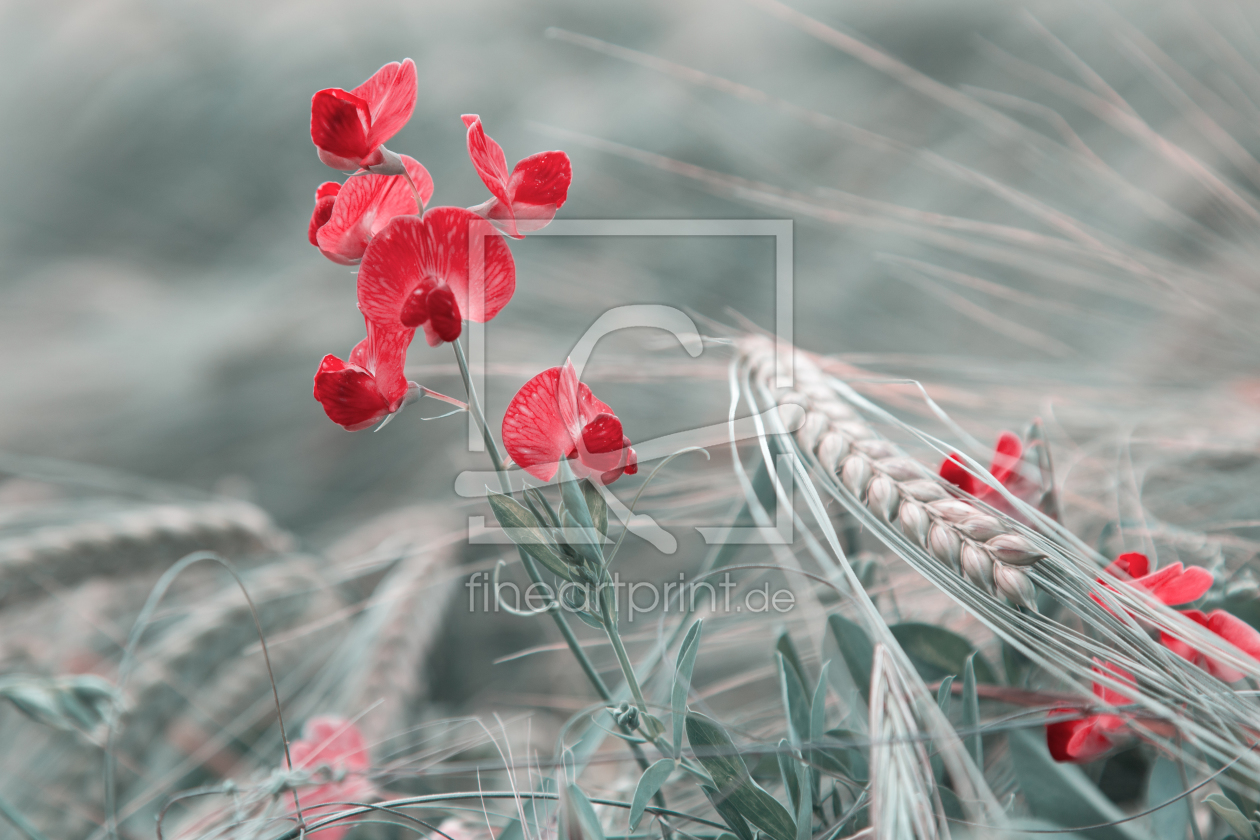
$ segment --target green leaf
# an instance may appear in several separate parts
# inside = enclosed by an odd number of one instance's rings
[[[572,580],[570,568],[551,545],[550,539],[539,526],[538,521],[530,511],[511,497],[491,491],[488,496],[490,505],[498,522],[505,528],[509,537],[526,553],[556,575],[566,580]]]
[[[685,712],[688,694],[702,627],[702,620],[697,619],[689,629],[680,647],[671,697],[674,755],[681,758]]]
[[[828,623],[850,674],[864,701],[869,704],[869,699],[873,654],[873,645],[863,629],[840,614],[834,614],[829,617]]]
[[[604,833],[591,804],[583,792],[574,784],[570,782],[565,789],[566,796],[562,812],[564,827],[560,836],[566,840],[604,840]]]
[[[776,800],[752,780],[746,765],[724,729],[716,722],[704,716],[693,713],[686,715],[686,729],[689,742],[698,759],[713,779],[719,796],[751,824],[767,834],[773,840],[796,840],[796,824],[790,813]]]
[[[794,808],[798,806],[800,799],[800,790],[797,772],[792,759],[790,744],[785,738],[779,741],[776,757],[781,776],[791,804]]]
[[[811,711],[808,735],[808,742],[812,745],[820,742],[825,732],[827,678],[830,662],[823,662],[818,681],[814,691],[810,707]]]
[[[944,715],[948,716],[952,703],[952,685],[954,681],[954,676],[946,676],[941,682],[937,694],[937,699],[938,705]]]
[[[1254,840],[1257,836],[1251,823],[1231,800],[1219,793],[1213,793],[1204,798],[1204,803],[1208,805],[1218,817],[1228,825],[1237,835],[1242,840]]]
[[[804,687],[795,671],[781,653],[776,653],[776,659],[780,680],[781,695],[787,717],[790,739],[793,746],[800,747],[809,737],[810,708]]]
[[[663,758],[654,763],[642,774],[633,794],[629,818],[629,825],[631,830],[637,829],[647,804],[660,789],[677,766],[675,760],[671,758]]]
[[[1099,790],[1080,768],[1075,765],[1055,762],[1048,752],[1043,729],[1010,730],[1007,735],[1009,752],[1023,796],[1034,816],[1041,817],[1067,829],[1075,827],[1123,820],[1126,815]],[[1081,833],[1085,836],[1099,840],[1149,840],[1148,835],[1131,822],[1123,822]]]
[[[971,643],[965,638],[944,628],[928,624],[915,622],[902,622],[889,628],[923,679],[928,682],[934,682],[950,675],[961,675],[966,658],[975,652]],[[974,666],[978,683],[997,684],[996,675],[983,657],[977,655]]]
[[[1163,756],[1158,756],[1151,770],[1146,793],[1146,808],[1155,808],[1185,793],[1178,763]],[[1160,840],[1184,840],[1189,826],[1188,798],[1182,798],[1151,813],[1150,820],[1154,836]]]
[[[776,650],[780,653],[795,672],[798,679],[803,686],[807,683],[806,672],[788,632],[784,631],[778,638],[776,644]]]
[[[718,790],[708,785],[701,785],[702,790],[715,809],[740,840],[754,840],[754,835],[747,822],[726,798],[725,800]]]
[[[978,768],[983,772],[983,741],[979,731],[980,719],[974,664],[975,654],[967,658],[963,671],[962,725],[966,733],[963,739],[967,749],[971,754]]]
[[[601,537],[607,535],[608,529],[608,509],[606,500],[588,478],[580,483],[587,507],[589,511],[594,528]]]

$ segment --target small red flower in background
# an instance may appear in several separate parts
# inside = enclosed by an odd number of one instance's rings
[[[1056,721],[1046,726],[1047,742],[1051,756],[1058,762],[1086,763],[1101,757],[1124,743],[1132,734],[1126,719],[1117,714],[1093,714],[1081,719]],[[1093,687],[1094,695],[1108,705],[1124,705],[1131,702],[1132,697],[1095,682]],[[1130,673],[1112,664],[1095,660],[1094,672],[1102,674],[1106,671],[1123,682],[1134,685],[1134,679]],[[1059,708],[1050,712],[1050,717],[1072,714],[1079,710],[1068,708]]]
[[[574,474],[579,478],[592,477],[607,485],[622,475],[637,473],[637,458],[619,420],[609,406],[594,397],[588,386],[579,382],[571,362],[567,361],[565,366],[546,369],[526,383],[513,398],[506,410],[502,430],[503,443],[515,463],[537,478],[548,481],[555,476],[561,460],[570,459]]]
[[[1207,569],[1195,566],[1185,567],[1178,561],[1151,574],[1149,560],[1143,553],[1129,552],[1118,556],[1115,561],[1104,569],[1104,576],[1099,578],[1098,582],[1109,588],[1113,588],[1108,577],[1148,591],[1164,605],[1176,606],[1193,602],[1203,596],[1212,587],[1213,575]],[[1091,595],[1097,601],[1101,604],[1101,600]]]
[[[1260,633],[1249,624],[1226,611],[1219,609],[1207,614],[1199,610],[1184,610],[1181,614],[1238,648],[1255,659],[1260,660]],[[1180,656],[1197,665],[1225,682],[1234,682],[1244,677],[1243,673],[1217,660],[1210,658],[1187,643],[1161,631],[1161,643]]]
[[[289,748],[294,770],[304,770],[312,774],[325,773],[329,781],[310,787],[299,788],[297,792],[304,818],[308,822],[350,807],[344,803],[363,802],[376,796],[374,788],[366,774],[370,766],[370,760],[362,734],[352,721],[333,716],[320,716],[308,720],[304,727],[301,740],[292,742]],[[338,840],[350,829],[346,823],[334,823],[318,830],[315,835],[323,840]],[[295,810],[290,802],[291,814]]]
[[[314,378],[314,398],[320,402],[329,418],[349,431],[356,431],[371,427],[403,407],[419,388],[406,380],[403,373],[407,349],[414,335],[414,329],[385,329],[368,320],[367,337],[352,349],[347,363],[332,355],[325,356]]]
[[[396,216],[419,214],[422,209],[417,203],[411,185],[401,176],[367,174],[353,177],[344,184],[329,181],[319,186],[308,232],[310,241],[329,259],[343,265],[358,264],[370,240]],[[433,193],[433,182],[427,170],[415,160],[404,155],[400,157],[422,202],[427,204]]]
[[[468,128],[467,140],[470,157],[474,166],[493,198],[472,210],[488,219],[497,227],[513,238],[523,238],[523,233],[537,231],[549,224],[566,200],[572,176],[570,161],[566,153],[559,151],[542,152],[524,158],[508,173],[505,155],[498,143],[486,136],[479,115],[464,115],[462,119]]]
[[[402,63],[394,62],[385,65],[364,83],[348,92],[341,89],[327,89],[317,92],[312,99],[311,135],[321,161],[334,168],[346,171],[363,169],[395,175],[396,157],[384,150],[383,144],[394,136],[408,121],[414,109],[417,93],[417,77],[414,62],[407,58]]]
[[[1023,443],[1019,436],[1011,432],[1002,432],[996,444],[993,460],[989,470],[993,477],[1016,496],[1022,496],[1030,489],[1029,484],[1017,471],[1023,455]],[[979,499],[988,500],[996,507],[1005,507],[1005,501],[995,489],[971,473],[964,465],[958,453],[952,453],[942,464],[939,471],[940,476],[965,492]]]
[[[428,210],[423,217],[397,216],[368,244],[358,275],[358,304],[367,319],[389,329],[424,327],[426,337],[431,347],[460,337],[463,319],[484,323],[493,318],[509,302],[515,289],[515,263],[504,241],[485,220],[464,208],[440,207]]]

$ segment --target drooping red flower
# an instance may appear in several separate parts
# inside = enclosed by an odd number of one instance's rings
[[[414,329],[400,328],[388,329],[367,320],[367,337],[352,349],[347,363],[332,355],[325,355],[314,378],[314,398],[320,402],[329,418],[349,431],[357,431],[371,427],[397,411],[418,394],[419,386],[407,381],[403,373],[407,349],[414,335]]]
[[[364,739],[358,727],[351,721],[336,716],[321,716],[309,719],[303,729],[302,738],[288,745],[294,770],[304,770],[316,777],[328,779],[322,783],[298,788],[297,792],[304,818],[308,822],[350,807],[347,803],[362,802],[376,798],[375,788],[367,777],[370,760]],[[338,822],[317,830],[314,835],[322,840],[338,840],[351,828],[346,822]],[[290,799],[289,804],[290,813],[296,812]]]
[[[1058,762],[1086,763],[1102,757],[1131,738],[1132,732],[1126,718],[1116,714],[1103,713],[1072,720],[1061,720],[1046,725],[1047,742],[1051,756]],[[1129,704],[1133,699],[1128,694],[1116,691],[1095,681],[1093,688],[1094,695],[1105,703],[1113,706]],[[1132,674],[1113,664],[1095,659],[1094,672],[1101,674],[1109,671],[1112,676],[1131,685],[1136,685]],[[1059,708],[1050,712],[1050,718],[1073,714],[1078,710],[1071,708]]]
[[[470,209],[488,219],[498,228],[513,238],[523,238],[524,233],[536,231],[546,226],[565,202],[572,175],[570,159],[564,151],[550,151],[534,154],[519,161],[509,175],[503,150],[494,140],[487,136],[478,115],[463,115],[463,120],[468,129],[467,142],[472,163],[493,197],[481,205]]]
[[[417,77],[414,62],[408,58],[401,63],[393,62],[385,65],[364,83],[348,92],[341,89],[326,89],[317,92],[312,99],[311,136],[321,161],[334,168],[346,171],[362,169],[383,174],[398,174],[400,167],[397,156],[385,149],[383,144],[394,136],[408,121],[414,109],[417,93]]]
[[[515,265],[506,243],[485,220],[465,208],[439,207],[428,210],[423,217],[397,216],[372,239],[365,252],[358,275],[358,303],[366,318],[389,329],[423,327],[431,347],[460,337],[463,319],[481,323],[489,321],[507,304],[515,290]]]
[[[993,460],[989,471],[997,481],[1017,496],[1022,496],[1027,489],[1024,485],[1028,483],[1018,474],[1018,467],[1023,456],[1023,443],[1019,436],[1009,431],[1001,434],[996,444]],[[995,506],[1005,501],[996,490],[970,472],[957,453],[951,453],[942,464],[939,471],[940,476],[965,492],[979,499],[990,500]]]
[[[332,261],[345,265],[358,264],[371,238],[396,216],[420,214],[422,208],[417,205],[415,194],[403,176],[369,174],[352,177],[343,185],[336,182],[326,182],[319,187],[308,233],[311,243]],[[430,174],[423,166],[404,154],[401,158],[422,203],[428,204],[434,188]]]
[[[1199,610],[1183,610],[1182,614],[1255,659],[1260,660],[1260,632],[1241,619],[1223,610],[1219,609],[1207,614]],[[1161,631],[1161,643],[1180,656],[1197,665],[1225,682],[1234,682],[1244,677],[1243,673],[1207,655],[1181,640]]]
[[[623,432],[621,423],[609,406],[597,399],[586,385],[580,382],[570,360],[564,366],[547,369],[528,381],[517,393],[508,405],[502,427],[503,442],[512,459],[530,474],[544,481],[554,477],[562,460],[568,459],[576,478],[590,477],[607,485],[622,475],[637,473],[637,457]]]

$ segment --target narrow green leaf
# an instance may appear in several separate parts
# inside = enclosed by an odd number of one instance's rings
[[[1256,840],[1257,836],[1251,823],[1232,801],[1222,794],[1214,793],[1204,798],[1204,803],[1208,805],[1218,817],[1228,825],[1237,835],[1240,840]]]
[[[937,702],[943,714],[947,716],[949,715],[952,703],[952,685],[954,681],[954,676],[950,675],[942,679],[937,694]]]
[[[796,840],[796,824],[791,814],[776,800],[752,780],[746,765],[724,729],[716,722],[704,716],[693,713],[686,715],[687,736],[696,757],[710,774],[723,801],[729,804],[751,824],[764,832],[773,840]]]
[[[589,800],[576,784],[571,783],[566,786],[566,802],[563,811],[565,818],[565,831],[562,836],[567,840],[604,840],[603,830]]]
[[[631,808],[629,814],[629,826],[631,830],[636,830],[648,803],[664,784],[677,765],[673,758],[663,758],[654,763],[642,774],[633,794]]]
[[[792,807],[797,809],[800,799],[800,792],[798,776],[792,758],[790,742],[786,739],[781,739],[776,753],[776,757],[782,779]]]
[[[702,620],[697,619],[690,627],[680,647],[671,697],[671,703],[674,751],[675,757],[681,757],[686,706],[688,694],[702,627]]]
[[[1153,764],[1146,789],[1146,808],[1159,808],[1150,815],[1152,831],[1157,840],[1184,840],[1188,831],[1190,815],[1189,809],[1190,797],[1185,797],[1163,807],[1158,807],[1184,794],[1182,778],[1177,762],[1160,755]]]
[[[811,840],[812,834],[812,819],[813,807],[812,786],[810,782],[810,769],[806,763],[798,761],[796,766],[797,776],[797,785],[800,792],[796,816],[796,840]]]
[[[967,658],[963,670],[962,725],[966,733],[963,739],[967,749],[971,754],[978,768],[983,771],[983,743],[979,729],[980,717],[974,665],[975,653]]]
[[[509,536],[519,547],[553,573],[566,580],[571,580],[571,569],[550,544],[550,539],[539,526],[538,521],[529,510],[509,496],[491,491],[488,497],[490,505],[500,525],[506,529]]]
[[[588,478],[581,482],[581,487],[591,518],[593,526],[601,537],[607,535],[608,527],[608,507],[605,499]]]
[[[863,629],[840,614],[834,614],[829,617],[828,623],[850,674],[864,701],[869,703],[870,686],[873,656],[873,645]]]
[[[1065,829],[1123,820],[1127,816],[1099,790],[1080,768],[1072,764],[1054,762],[1048,750],[1043,729],[1020,729],[1007,732],[1008,746],[1016,776],[1023,796],[1034,816],[1044,818]],[[1136,824],[1128,821],[1081,833],[1095,840],[1149,840],[1149,835]]]
[[[819,767],[835,775],[864,784],[869,778],[869,772],[866,756],[863,748],[855,745],[863,742],[861,735],[849,729],[836,728],[826,731],[822,740],[822,746],[814,752],[814,763]]]
[[[914,622],[904,622],[892,625],[889,629],[925,681],[934,682],[947,676],[961,674],[967,657],[975,652],[972,644],[965,638],[944,628],[929,624]],[[993,670],[983,657],[977,655],[974,666],[978,683],[997,684],[997,679]]]
[[[788,632],[784,631],[778,638],[776,644],[776,650],[783,655],[785,659],[795,672],[802,685],[807,683],[806,672],[793,642]]]
[[[811,745],[819,743],[825,733],[827,679],[830,662],[823,662],[818,681],[814,691],[810,707],[811,711],[808,737],[808,741]]]
[[[790,739],[793,746],[799,747],[808,740],[809,730],[810,710],[804,687],[797,674],[783,654],[776,652],[776,662],[779,674],[781,694],[788,723]]]

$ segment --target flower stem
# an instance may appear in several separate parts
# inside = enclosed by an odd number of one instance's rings
[[[452,343],[469,401],[469,408],[476,424],[481,432],[504,493],[509,496],[514,496],[510,479],[504,469],[502,456],[486,422],[479,398],[472,381],[465,355],[460,343],[457,339]],[[591,662],[561,611],[552,609],[551,615],[571,651],[599,696],[606,702],[612,702],[613,695]],[[518,545],[518,554],[532,582],[536,584],[544,583],[533,559]]]
[[[617,627],[617,616],[612,603],[605,590],[602,599],[601,607],[604,614],[604,624],[606,632],[617,656],[621,669],[641,714],[645,715],[649,713],[645,699]]]

